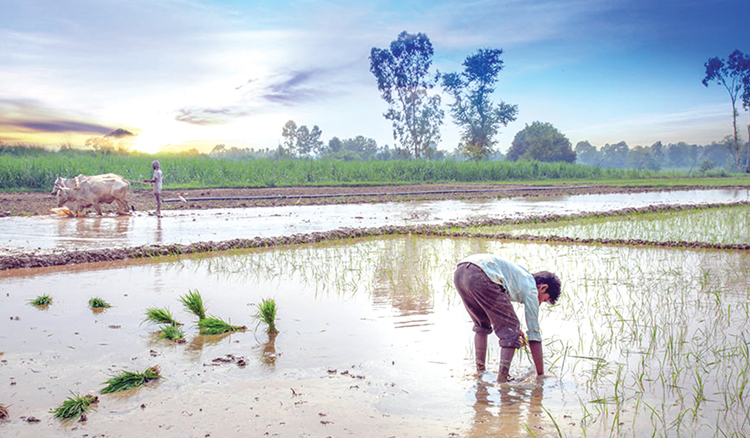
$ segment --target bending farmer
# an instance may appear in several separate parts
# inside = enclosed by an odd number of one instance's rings
[[[514,263],[489,254],[474,254],[460,261],[454,275],[454,283],[474,324],[475,355],[477,370],[482,373],[485,369],[487,345],[487,336],[494,331],[499,339],[501,351],[498,382],[506,382],[508,378],[508,371],[516,349],[526,345],[526,338],[520,328],[520,322],[510,301],[524,304],[528,339],[528,343],[537,374],[541,377],[544,373],[541,336],[538,320],[539,307],[542,302],[555,304],[560,295],[561,284],[559,279],[555,274],[545,271],[530,274],[526,269]]]
[[[144,182],[153,184],[155,198],[157,203],[156,212],[157,217],[162,217],[160,209],[161,205],[161,194],[163,182],[163,174],[160,168],[160,164],[158,160],[153,160],[152,165],[154,171],[152,179],[142,181]]]

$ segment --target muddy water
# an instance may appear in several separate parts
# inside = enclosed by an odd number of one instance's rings
[[[344,227],[378,227],[386,225],[405,225],[436,224],[488,218],[511,218],[607,211],[629,207],[637,208],[652,205],[665,205],[734,202],[748,199],[748,190],[697,190],[690,191],[656,192],[624,194],[589,195],[461,201],[429,201],[398,203],[297,206],[187,211],[166,211],[162,219],[140,213],[133,217],[104,217],[70,218],[57,216],[0,218],[0,249],[91,249],[138,246],[148,244],[186,244],[202,241],[222,241],[237,238],[272,237],[292,234],[328,231]]]
[[[430,436],[525,436],[528,428],[537,436],[557,436],[555,421],[566,436],[609,436],[613,431],[629,436],[687,436],[695,430],[741,432],[746,418],[736,376],[750,376],[741,341],[748,338],[748,307],[750,258],[744,253],[525,244],[466,239],[395,237],[220,255],[29,270],[0,272],[0,339],[1,404],[10,405],[11,421],[0,426],[3,436],[175,436]],[[519,261],[531,270],[550,269],[563,275],[565,295],[558,306],[541,310],[546,364],[550,377],[538,383],[531,375],[532,365],[522,352],[514,362],[511,373],[520,379],[508,385],[496,385],[494,372],[473,376],[471,324],[450,283],[455,262],[466,254],[486,251]],[[61,424],[46,413],[73,393],[96,393],[109,376],[122,370],[139,371],[158,363],[165,380],[122,395],[101,395],[99,404],[86,423]],[[215,337],[198,336],[191,316],[178,304],[178,297],[196,288],[203,296],[209,313],[251,328],[245,332]],[[166,306],[184,324],[188,342],[181,345],[155,338],[156,327],[142,323],[145,308]],[[253,319],[254,307],[263,297],[276,299],[280,335],[270,339]],[[672,427],[692,405],[698,375],[704,392],[689,426]],[[103,313],[93,313],[85,303],[96,295],[114,305]],[[41,293],[49,293],[55,301],[45,310],[26,303]],[[491,336],[490,369],[497,368],[498,351]],[[658,423],[646,405],[657,407],[664,424]],[[27,425],[21,417],[35,416],[42,422]]]

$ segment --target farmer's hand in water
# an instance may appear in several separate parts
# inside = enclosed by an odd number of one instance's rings
[[[519,330],[519,336],[521,345],[520,346],[521,348],[527,346],[528,344],[525,335],[522,330]]]

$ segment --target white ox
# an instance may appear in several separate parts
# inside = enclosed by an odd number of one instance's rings
[[[117,213],[125,215],[130,214],[127,199],[127,193],[131,184],[121,176],[114,174],[105,174],[90,176],[79,175],[74,178],[64,178],[57,176],[52,192],[58,199],[58,207],[62,207],[67,202],[78,202],[74,212],[76,216],[81,216],[85,208],[93,206],[99,215],[102,215],[100,204],[110,204],[114,201],[117,205]]]

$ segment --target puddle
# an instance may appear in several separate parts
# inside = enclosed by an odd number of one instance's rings
[[[687,436],[704,428],[707,434],[742,432],[748,413],[743,407],[743,378],[750,376],[747,347],[750,256],[745,253],[511,243],[480,239],[394,237],[225,254],[87,265],[0,272],[0,326],[2,403],[10,408],[12,420],[0,428],[17,437],[85,435],[130,436],[149,433],[164,436],[342,436],[524,436],[529,429],[537,436],[565,436],[652,435]],[[471,323],[451,283],[455,261],[472,252],[492,252],[536,270],[549,269],[562,275],[565,295],[556,307],[543,307],[541,323],[549,378],[538,384],[531,375],[532,363],[521,351],[510,372],[522,380],[508,385],[495,385],[495,372],[474,377]],[[96,393],[111,375],[123,370],[140,371],[157,363],[166,379],[123,395],[101,395],[99,404],[86,423],[59,424],[48,412],[72,393]],[[179,296],[198,289],[209,313],[250,328],[247,332],[211,337],[198,336],[192,316],[181,308]],[[157,340],[155,327],[142,322],[147,307],[168,307],[187,332],[186,344]],[[269,297],[277,301],[279,335],[270,339],[253,318],[256,302]],[[86,302],[96,295],[114,306],[98,314],[88,309]],[[52,295],[53,303],[44,311],[27,303],[41,293]],[[496,370],[499,356],[495,338],[491,335],[489,369]],[[41,423],[25,424],[19,416],[36,416]],[[242,367],[216,358],[244,358]]]
[[[162,219],[142,214],[132,217],[105,217],[71,218],[55,216],[0,218],[0,249],[36,249],[51,250],[94,249],[132,247],[149,244],[186,244],[203,241],[223,241],[238,238],[275,237],[300,233],[323,232],[346,227],[379,227],[387,225],[413,225],[458,222],[475,219],[532,217],[553,214],[561,215],[588,212],[601,212],[630,207],[637,208],[652,205],[727,203],[748,200],[748,190],[697,190],[622,194],[587,195],[460,201],[453,200],[371,204],[356,204],[223,209],[188,211],[167,211]]]

